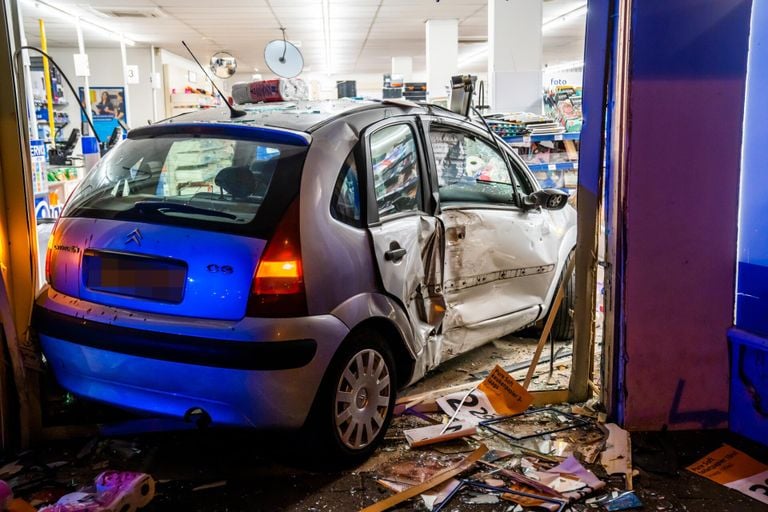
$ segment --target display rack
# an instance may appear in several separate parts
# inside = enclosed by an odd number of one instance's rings
[[[577,132],[567,132],[554,134],[535,134],[520,136],[513,136],[501,137],[517,151],[543,187],[561,189],[569,193],[574,193],[577,183],[578,159],[578,146],[581,134]],[[550,142],[549,155],[550,162],[538,162],[534,150],[534,145]]]

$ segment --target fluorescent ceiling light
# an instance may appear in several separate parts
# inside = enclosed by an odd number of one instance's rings
[[[329,0],[322,0],[323,35],[324,37],[324,50],[325,70],[328,75],[332,74],[333,70],[331,46],[330,23],[330,5]]]
[[[544,20],[542,27],[543,31],[548,31],[563,25],[579,16],[586,14],[587,10],[587,4],[585,1],[584,3],[575,8],[553,17],[547,20]]]
[[[79,19],[82,25],[86,26],[93,31],[97,32],[116,41],[124,41],[126,45],[133,46],[137,45],[133,40],[124,36],[121,32],[109,29],[105,25],[102,20],[97,23],[72,12],[65,8],[48,1],[36,0],[24,0],[25,4],[38,8],[43,8],[58,18],[76,22]]]
[[[584,68],[584,60],[567,62],[566,62],[551,66],[544,67],[544,73],[549,73],[560,72],[570,70],[576,70]]]

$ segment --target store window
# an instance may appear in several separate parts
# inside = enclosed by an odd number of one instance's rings
[[[421,192],[418,161],[418,156],[414,133],[410,125],[402,124],[383,128],[375,132],[370,139],[371,156],[375,194],[380,217],[410,211],[416,211],[420,209],[420,196]]]
[[[443,203],[458,202],[473,202],[507,204],[515,204],[515,190],[508,167],[502,155],[492,145],[477,137],[465,132],[438,129],[429,132],[436,166],[440,198]]]
[[[361,227],[361,213],[360,190],[358,173],[353,152],[350,152],[341,169],[335,185],[331,203],[331,213],[334,218],[347,224],[357,227]]]

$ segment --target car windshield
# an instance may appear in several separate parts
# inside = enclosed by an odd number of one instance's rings
[[[298,188],[298,179],[306,148],[278,143],[184,134],[152,137],[126,140],[108,153],[86,177],[70,198],[63,213],[67,217],[90,217],[185,225],[204,228],[242,230],[234,227],[251,225],[273,195],[280,204],[278,209],[284,209],[286,202]],[[277,188],[283,188],[282,193],[271,191]]]

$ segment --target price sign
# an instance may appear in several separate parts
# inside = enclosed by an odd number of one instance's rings
[[[475,425],[483,421],[497,417],[523,412],[529,407],[533,400],[533,396],[502,368],[497,365],[481,384],[468,395],[464,392],[458,392],[436,400],[443,411],[452,416],[459,410],[456,416],[457,420]]]
[[[728,445],[727,444],[687,467],[688,470],[725,486],[736,490],[761,502],[768,504],[768,466],[750,457],[746,454]]]

